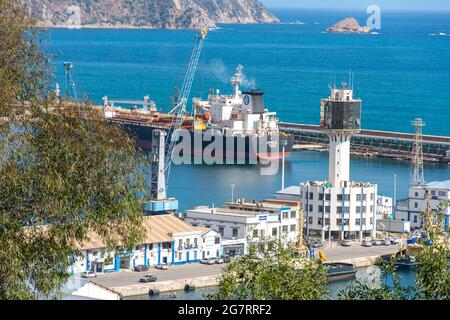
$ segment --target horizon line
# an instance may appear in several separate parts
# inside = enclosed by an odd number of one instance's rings
[[[304,10],[329,11],[359,11],[363,10],[365,13],[365,8],[355,8],[357,7],[351,8],[340,8],[332,7],[328,8],[318,7],[306,7],[278,6],[265,6],[266,8],[270,10],[275,9],[288,9],[293,10],[291,9]],[[401,8],[392,8],[384,9],[381,7],[382,11],[411,12],[416,12],[420,11],[433,12],[437,13],[439,12],[446,13],[450,13],[450,8],[446,9],[430,9],[416,8],[418,9],[405,8],[399,9]]]

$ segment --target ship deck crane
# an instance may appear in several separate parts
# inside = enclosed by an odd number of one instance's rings
[[[151,197],[154,202],[167,200],[167,193],[172,161],[173,152],[178,142],[180,135],[179,131],[183,124],[185,117],[189,114],[187,110],[187,104],[190,94],[197,69],[203,45],[207,35],[207,28],[202,28],[200,35],[195,35],[195,44],[188,66],[187,71],[181,89],[177,98],[177,103],[170,112],[173,116],[167,133],[155,129],[152,141],[152,151],[153,161],[151,183]],[[164,142],[164,148],[161,146]]]

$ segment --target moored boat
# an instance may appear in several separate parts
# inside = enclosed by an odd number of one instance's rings
[[[333,281],[350,280],[355,278],[357,270],[355,266],[356,265],[344,263],[325,263],[323,264],[326,269],[327,273],[328,281],[332,282]]]

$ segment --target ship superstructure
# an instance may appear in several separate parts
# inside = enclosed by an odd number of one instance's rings
[[[279,135],[278,120],[275,112],[270,112],[265,108],[264,101],[264,93],[259,90],[254,90],[241,92],[240,87],[243,81],[242,66],[240,65],[236,68],[236,72],[230,82],[234,89],[232,95],[221,95],[219,90],[210,93],[207,100],[202,100],[198,99],[194,100],[196,113],[195,130],[204,130],[209,128],[222,130],[225,135],[241,136],[254,135]]]

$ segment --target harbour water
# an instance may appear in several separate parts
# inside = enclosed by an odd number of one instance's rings
[[[125,298],[128,300],[171,300],[175,299],[180,300],[200,300],[207,299],[208,295],[212,294],[218,289],[215,287],[211,287],[207,288],[199,288],[194,291],[184,292],[186,291],[179,291],[175,292],[176,297],[171,296],[173,292],[162,293],[156,296],[147,296],[149,295],[131,297]],[[328,284],[328,294],[331,299],[338,299],[339,294],[342,290],[346,289],[353,280],[349,281],[342,281],[332,282]],[[404,288],[414,285],[416,273],[414,270],[398,270],[397,273],[400,278],[401,284]],[[363,268],[359,269],[356,275],[356,279],[364,279],[368,277],[371,277],[376,274],[376,267],[371,267],[367,268]],[[391,279],[387,278],[387,283],[391,284]]]
[[[382,12],[382,29],[375,35],[350,35],[326,34],[322,31],[337,21],[348,16],[354,16],[364,23],[367,18],[366,12],[291,10],[275,10],[283,23],[275,25],[222,25],[217,30],[211,31],[205,45],[191,96],[205,97],[211,87],[229,91],[229,79],[238,63],[244,65],[246,80],[243,86],[265,89],[267,108],[277,112],[281,121],[318,124],[319,120],[319,100],[327,95],[331,75],[335,73],[338,80],[345,81],[349,70],[355,73],[355,94],[363,99],[363,128],[411,132],[410,120],[420,116],[426,121],[425,134],[450,135],[448,102],[450,98],[450,36],[438,36],[442,32],[450,35],[450,13],[416,12]],[[101,98],[106,95],[110,98],[141,98],[148,94],[160,108],[167,112],[175,84],[181,84],[193,45],[193,31],[94,29],[70,30],[53,28],[49,33],[48,50],[56,54],[55,67],[57,78],[63,90],[64,78],[62,61],[71,61],[75,67],[74,72],[77,88],[95,102],[101,103]],[[168,194],[179,199],[181,211],[199,205],[220,205],[231,198],[231,184],[235,184],[235,197],[250,199],[268,198],[281,188],[281,172],[274,176],[261,176],[258,166],[197,166],[185,165],[173,167]],[[380,194],[393,196],[393,173],[398,174],[398,198],[406,196],[411,164],[394,160],[353,158],[351,165],[351,179],[378,183]],[[323,180],[327,177],[328,159],[327,153],[301,152],[292,154],[286,161],[286,185],[296,185],[305,180]],[[450,179],[450,168],[436,164],[425,164],[425,177],[427,181]],[[298,20],[306,24],[288,24]]]

